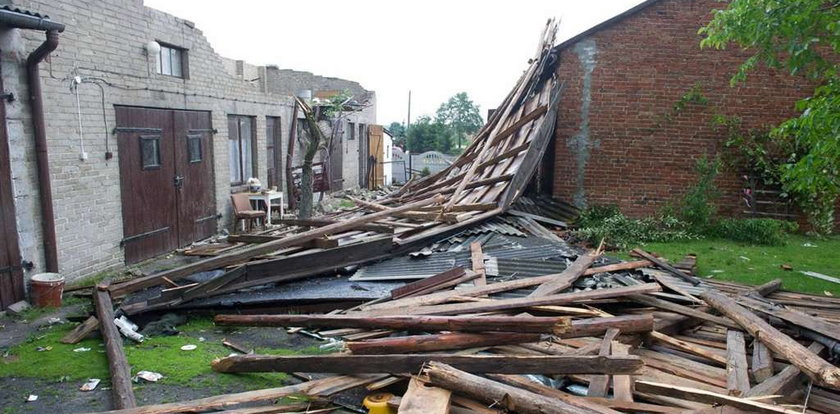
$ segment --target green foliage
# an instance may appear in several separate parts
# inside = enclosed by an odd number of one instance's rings
[[[746,79],[748,72],[760,65],[785,70],[794,75],[800,75],[819,83],[813,95],[796,103],[801,115],[785,122],[771,132],[771,139],[796,149],[780,167],[779,176],[784,187],[809,216],[810,223],[817,232],[829,233],[833,226],[833,209],[840,190],[840,74],[837,57],[840,52],[840,4],[823,0],[732,0],[725,10],[716,11],[713,20],[699,32],[707,36],[700,42],[703,47],[724,48],[733,42],[753,53],[739,68],[732,78],[733,85]]]
[[[777,246],[757,245],[737,242],[716,238],[647,244],[644,248],[662,255],[673,263],[680,260],[688,253],[697,255],[698,275],[703,278],[712,277],[716,280],[725,280],[754,285],[761,284],[776,278],[782,279],[784,290],[804,292],[822,295],[829,291],[835,296],[840,296],[840,285],[803,275],[797,271],[813,271],[829,275],[840,275],[840,263],[835,252],[840,251],[840,237],[836,236],[817,238],[794,234],[785,236],[786,243]],[[794,271],[786,271],[781,268],[782,263],[793,265]],[[634,260],[626,252],[620,256],[629,260]]]
[[[596,206],[584,211],[578,221],[578,228],[572,234],[594,245],[599,243],[603,239],[609,245],[624,249],[640,244],[651,242],[662,242],[693,239],[699,237],[687,229],[687,224],[677,218],[667,215],[661,215],[640,219],[630,219],[619,212],[617,208],[608,206]]]
[[[721,195],[714,183],[720,169],[721,163],[718,158],[709,161],[705,156],[696,161],[695,170],[698,175],[698,180],[695,185],[689,188],[682,201],[680,211],[680,218],[692,227],[695,231],[702,232],[710,227],[717,211],[714,201]]]
[[[428,167],[425,167],[421,170],[420,175],[421,177],[425,177],[430,175],[431,173]]]
[[[406,129],[403,124],[397,122],[393,122],[386,128],[391,132],[393,139],[393,145],[401,147],[405,146],[406,140]]]
[[[446,153],[452,151],[452,130],[442,123],[427,116],[424,116],[417,119],[415,123],[411,125],[407,132],[408,148],[413,153],[420,153],[434,150]]]
[[[794,222],[763,218],[739,219],[729,218],[720,220],[709,232],[710,235],[733,241],[757,245],[765,245],[776,246],[783,245],[789,233],[796,232],[798,225]]]
[[[662,116],[663,120],[670,123],[678,115],[683,112],[688,105],[705,105],[709,103],[708,99],[703,92],[703,86],[701,82],[697,82],[676,101],[672,106],[669,111]],[[660,122],[658,126],[661,127],[662,123]]]
[[[436,120],[452,129],[457,140],[459,148],[463,146],[462,143],[468,135],[472,134],[479,130],[484,122],[481,116],[479,107],[471,100],[466,92],[460,92],[453,96],[446,102],[440,105],[436,113]]]

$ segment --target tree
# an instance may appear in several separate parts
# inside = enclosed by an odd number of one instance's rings
[[[792,75],[803,76],[815,82],[817,86],[812,96],[797,102],[797,108],[802,114],[782,123],[771,132],[772,139],[780,142],[789,148],[795,148],[777,168],[785,190],[791,194],[806,213],[814,230],[821,233],[830,233],[833,227],[834,208],[840,189],[840,76],[838,70],[840,47],[840,0],[731,0],[726,9],[716,11],[713,20],[699,31],[705,35],[700,46],[722,49],[733,43],[753,53],[732,77],[733,85],[746,79],[748,73],[759,65],[786,70]]]
[[[443,152],[449,152],[452,148],[452,131],[448,126],[436,120],[433,121],[430,116],[421,116],[410,127],[407,132],[408,149],[413,153],[420,153],[435,150]]]
[[[302,122],[302,136],[298,138],[302,145],[303,160],[301,177],[300,200],[298,208],[298,216],[302,219],[312,218],[314,193],[313,187],[314,181],[313,165],[314,159],[319,151],[324,151],[328,152],[332,145],[338,141],[334,139],[340,131],[345,107],[352,98],[346,90],[330,99],[327,103],[311,107],[301,99],[296,98],[297,105],[306,118]],[[329,136],[325,134],[320,123],[329,124]]]
[[[400,123],[396,122],[392,122],[387,128],[393,135],[393,145],[401,147],[405,145],[406,139],[406,128]]]
[[[480,129],[484,122],[480,114],[479,106],[475,104],[470,99],[466,92],[460,92],[450,98],[438,108],[436,115],[436,121],[444,124],[452,129],[457,137],[458,148],[463,148],[463,141],[466,136],[474,133]]]

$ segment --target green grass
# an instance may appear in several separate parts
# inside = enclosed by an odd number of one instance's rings
[[[198,341],[199,337],[215,329],[211,319],[197,319],[179,327],[182,335],[149,337],[142,343],[125,342],[124,349],[133,375],[142,370],[157,372],[165,376],[159,383],[201,388],[211,387],[222,388],[235,384],[245,389],[256,389],[280,386],[289,378],[285,373],[222,374],[211,371],[210,364],[213,359],[229,355],[232,351],[216,340]],[[91,378],[100,378],[106,382],[109,377],[107,361],[102,342],[98,339],[88,339],[73,345],[60,343],[59,339],[74,327],[62,324],[39,333],[23,343],[10,349],[7,357],[0,359],[0,377],[23,377],[38,378],[56,381],[81,381]],[[282,354],[318,353],[317,346],[298,351],[283,349],[259,349],[260,352]],[[187,344],[198,345],[197,350],[183,352],[180,347]],[[86,352],[72,352],[77,348],[92,348]],[[50,351],[37,351],[37,347],[52,347]]]
[[[812,271],[840,278],[840,237],[816,238],[797,235],[790,235],[783,246],[762,246],[739,243],[725,240],[709,239],[645,244],[644,249],[661,255],[673,262],[681,260],[686,254],[693,253],[697,255],[698,276],[703,277],[711,276],[716,279],[756,285],[778,278],[783,279],[783,289],[823,295],[826,291],[835,296],[840,296],[840,285],[807,276],[798,271]],[[784,263],[793,266],[793,271],[786,271],[780,268]],[[619,255],[626,260],[630,257],[625,250]],[[814,246],[807,248],[806,243]]]

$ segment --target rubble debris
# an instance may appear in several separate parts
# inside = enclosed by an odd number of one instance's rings
[[[80,387],[79,390],[85,392],[89,392],[95,390],[101,381],[100,379],[96,378],[91,378]]]
[[[162,374],[155,372],[143,370],[138,372],[135,376],[135,383],[137,379],[142,379],[149,382],[156,382],[164,377]]]
[[[26,301],[19,301],[8,306],[5,311],[9,314],[14,315],[19,315],[25,311],[31,309],[31,305]]]

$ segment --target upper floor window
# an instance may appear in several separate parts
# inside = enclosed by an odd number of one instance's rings
[[[174,77],[185,78],[186,67],[185,69],[186,50],[181,48],[176,47],[169,45],[161,44],[159,55],[157,61],[157,73]]]

